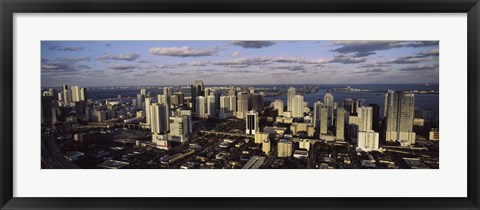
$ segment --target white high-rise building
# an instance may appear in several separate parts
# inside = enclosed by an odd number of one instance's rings
[[[293,108],[293,99],[296,94],[296,89],[294,87],[290,87],[287,92],[287,111],[290,111],[291,112]]]
[[[78,102],[83,100],[81,99],[86,97],[84,96],[82,96],[82,92],[85,92],[81,90],[83,89],[83,88],[79,86],[71,86],[72,100],[74,102]]]
[[[361,123],[360,121],[359,127],[360,131],[367,131],[372,130],[372,124],[373,112],[373,108],[371,107],[366,107],[365,106],[357,108],[357,113],[359,118],[360,117],[361,119]]]
[[[238,93],[237,102],[237,115],[236,113],[237,118],[242,119],[244,119],[245,118],[248,111],[248,94],[247,94],[240,92]]]
[[[214,118],[216,114],[216,108],[215,95],[212,94],[207,97],[207,112],[208,118]]]
[[[282,139],[278,141],[277,147],[278,157],[291,157],[293,153],[293,143],[291,140],[287,139]]]
[[[138,109],[142,109],[143,108],[143,104],[144,102],[145,96],[141,94],[137,94],[137,101],[136,99],[137,107]]]
[[[304,99],[304,97],[300,95],[295,95],[292,100],[292,117],[296,118],[300,118],[303,117]]]
[[[255,134],[259,132],[259,125],[258,112],[252,111],[251,111],[247,113],[246,118],[246,134],[254,135]]]
[[[234,112],[234,114],[237,110],[237,97],[234,95],[229,95],[230,105],[230,111]]]
[[[324,105],[322,105],[320,109],[320,134],[328,134],[328,107]]]
[[[345,123],[345,109],[342,107],[338,107],[337,110],[336,127],[336,138],[339,140],[343,140],[345,139],[344,135]]]
[[[358,132],[358,136],[357,147],[364,151],[378,150],[379,148],[379,133],[376,132],[372,130],[368,130],[370,131],[362,131]]]
[[[145,96],[146,98],[147,93],[145,88],[141,88],[140,93],[140,94]]]
[[[222,96],[221,95],[220,100],[219,119],[225,119],[231,117],[233,117],[234,112],[231,107],[232,106],[231,102],[235,100],[230,99],[235,96]]]
[[[152,102],[150,114],[151,112],[151,130],[152,134],[163,134],[168,133],[169,123],[169,119],[167,107],[163,104],[153,103]]]
[[[188,141],[189,128],[188,124],[188,120],[187,116],[176,116],[174,117],[170,117],[169,120],[170,127],[169,140],[178,142],[183,143]]]
[[[151,98],[146,98],[145,101],[145,111],[146,121],[146,125],[148,128],[151,124]]]
[[[278,99],[274,101],[274,109],[278,110],[278,116],[283,116],[284,108],[284,104],[282,100]]]
[[[208,118],[206,107],[206,98],[203,96],[198,96],[196,99],[196,114],[198,118],[202,118],[204,119]]]

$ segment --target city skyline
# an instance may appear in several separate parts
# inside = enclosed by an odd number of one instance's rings
[[[187,85],[196,79],[201,79],[210,85],[243,84],[247,85],[300,84],[390,84],[439,83],[438,41],[42,41],[41,79],[43,87],[57,87],[64,83],[86,86],[158,86]]]

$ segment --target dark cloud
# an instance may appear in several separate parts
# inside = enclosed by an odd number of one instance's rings
[[[86,61],[90,61],[90,57],[86,56],[87,57],[74,57],[62,58],[58,58],[58,60],[66,62],[77,62]]]
[[[282,66],[274,66],[270,67],[270,69],[275,70],[282,70],[297,71],[301,71],[305,70],[305,67],[300,65],[284,65]]]
[[[213,62],[211,63],[214,65],[226,66],[236,68],[245,68],[250,66],[254,66],[265,65],[272,63],[272,59],[268,57],[258,57],[254,58],[240,58],[232,60],[225,61]]]
[[[361,71],[356,71],[353,73],[366,73],[371,74],[382,73],[387,72],[390,70],[386,68],[371,68]]]
[[[360,57],[375,54],[376,51],[380,51],[385,50],[396,48],[412,47],[414,48],[432,46],[438,46],[438,41],[336,41],[331,43],[331,46],[340,46],[337,48],[331,51],[339,53],[351,54],[356,57]]]
[[[420,65],[416,65],[403,68],[399,69],[399,71],[406,71],[410,72],[423,71],[436,70],[438,69],[438,65],[432,64],[424,64]]]
[[[390,67],[391,65],[386,63],[376,62],[374,63],[370,63],[359,65],[360,68],[377,68]]]
[[[253,48],[257,49],[265,47],[267,47],[271,46],[275,44],[275,42],[269,41],[233,41],[232,44],[238,46],[240,46],[244,48]]]
[[[439,56],[439,49],[437,48],[435,49],[433,49],[429,51],[423,51],[417,54],[418,57],[424,57],[435,56]]]
[[[125,64],[115,64],[117,65],[113,65],[109,66],[109,69],[116,70],[124,71],[126,70],[130,70],[138,68],[139,67],[131,65]]]
[[[57,45],[49,47],[49,50],[67,51],[79,51],[84,50],[84,47],[63,47]]]
[[[330,60],[329,59],[329,63],[337,63],[348,64],[352,64],[365,62],[368,60],[364,57],[355,57],[342,54],[341,54],[334,56],[334,58]]]
[[[170,56],[179,57],[194,57],[207,56],[211,56],[216,55],[219,50],[222,50],[217,47],[216,47],[212,49],[204,48],[200,48],[196,49],[185,46],[183,47],[160,47],[150,48],[149,51],[152,55]]]
[[[124,54],[105,54],[98,58],[98,60],[120,60],[129,61],[133,61],[139,58],[140,56],[138,54],[134,53],[126,53]]]
[[[425,61],[426,60],[420,57],[414,56],[406,56],[404,57],[399,57],[388,60],[387,63],[396,64],[409,64],[420,63]]]

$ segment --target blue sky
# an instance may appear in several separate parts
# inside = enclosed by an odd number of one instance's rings
[[[180,85],[192,84],[196,80],[203,80],[206,85],[241,84],[368,84],[401,83],[439,83],[439,43],[435,41],[41,41],[41,75],[43,87],[59,86],[63,83],[84,86]]]

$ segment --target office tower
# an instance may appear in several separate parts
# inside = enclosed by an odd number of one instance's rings
[[[203,96],[204,90],[204,85],[202,80],[196,80],[194,84],[192,85],[191,86],[191,91],[192,107],[197,107],[196,104],[196,98],[199,96]],[[198,114],[197,115],[198,117]]]
[[[53,88],[49,88],[48,90],[49,96],[55,97],[55,89]]]
[[[147,97],[149,98],[145,98],[145,112],[146,122],[146,126],[149,127],[151,123],[151,98]]]
[[[278,116],[283,116],[284,108],[284,104],[282,100],[278,99],[274,101],[274,109],[278,110]]]
[[[254,93],[252,96],[252,109],[258,112],[262,112],[264,108],[264,103],[263,96],[258,93]]]
[[[248,111],[248,94],[240,92],[238,93],[237,102],[237,118],[242,119],[244,119]]]
[[[295,95],[292,100],[292,117],[296,118],[300,118],[303,117],[304,99],[304,97],[300,95]]]
[[[63,84],[61,90],[61,92],[59,94],[59,101],[65,102],[64,103],[65,105],[70,104],[72,101],[72,97],[71,90],[69,90],[67,85]]]
[[[237,91],[236,91],[235,87],[230,87],[229,92],[228,90],[228,95],[231,96],[236,96],[237,95]]]
[[[174,95],[176,94],[170,96],[170,101],[172,106],[179,106],[179,99],[178,95]]]
[[[380,109],[379,105],[375,104],[371,104],[368,106],[372,107],[372,129],[377,132],[380,132]]]
[[[205,88],[204,91],[204,96],[207,97],[210,95],[211,95],[212,90],[209,88]]]
[[[185,110],[177,109],[176,113],[175,111],[175,116],[180,116],[184,117],[183,116],[187,117],[187,122],[188,134],[191,134],[192,132],[192,111],[190,110]]]
[[[328,132],[328,107],[324,105],[322,105],[320,109],[320,134],[327,134]]]
[[[358,113],[358,108],[365,106],[366,106],[365,104],[365,100],[363,99],[357,99],[355,102],[355,107],[354,109],[355,113],[359,114]]]
[[[145,88],[141,88],[140,90],[140,94],[146,97],[147,95],[146,89]]]
[[[215,90],[214,89],[213,94],[215,97],[215,103],[216,101],[215,105],[216,109],[219,109],[220,107],[220,102],[219,104],[220,98],[222,95],[221,91]]]
[[[188,141],[188,135],[189,131],[188,124],[188,120],[187,116],[177,116],[173,117],[170,117],[169,120],[170,131],[169,134],[169,139],[172,141],[183,143]]]
[[[214,118],[216,114],[216,108],[215,95],[212,94],[207,97],[207,112],[208,118]]]
[[[368,130],[370,131],[362,131],[358,132],[358,136],[357,147],[364,151],[378,150],[379,148],[379,133],[372,130]]]
[[[361,118],[359,126],[360,131],[367,131],[372,130],[373,109],[372,107],[366,107],[365,106],[357,108],[357,113],[359,118]]]
[[[251,111],[246,114],[246,134],[254,135],[255,133],[259,132],[259,125],[258,112],[252,111]]]
[[[320,101],[318,101],[313,104],[313,118],[312,120],[314,128],[316,132],[320,131],[321,113],[321,108],[323,105],[324,104]]]
[[[229,110],[235,113],[237,110],[237,99],[236,95],[229,95],[230,104],[230,108]]]
[[[71,86],[72,97],[72,101],[74,102],[78,102],[83,100],[85,99],[84,92],[84,88],[79,86]]]
[[[356,114],[353,111],[353,102],[352,98],[345,98],[344,101],[344,105],[345,111],[349,113],[350,114]]]
[[[334,104],[334,99],[332,94],[330,93],[325,93],[324,98],[324,103],[328,110],[328,125],[331,126],[333,125],[333,121],[334,115],[333,116]]]
[[[173,89],[170,87],[164,87],[163,90],[163,95],[168,95],[169,96],[173,95]]]
[[[270,152],[271,148],[271,144],[269,139],[268,138],[263,140],[262,141],[262,150],[267,156]]]
[[[142,109],[143,108],[144,98],[146,97],[141,94],[137,94],[137,101],[136,99],[137,107],[138,109]]]
[[[51,123],[52,121],[53,116],[52,112],[53,106],[53,96],[42,96],[41,101],[41,111],[42,109],[41,116],[41,123]]]
[[[287,92],[287,111],[290,111],[291,113],[292,109],[293,98],[296,94],[296,91],[294,87],[290,87]]]
[[[204,119],[208,118],[206,107],[206,98],[203,96],[198,96],[195,101],[196,101],[196,114],[198,118],[202,118]]]
[[[220,108],[219,112],[222,113],[226,113],[231,111],[230,104],[230,96],[221,96],[219,102],[220,100]]]
[[[268,139],[269,135],[269,133],[265,132],[258,132],[254,134],[254,143],[257,144],[261,144],[264,139]]]
[[[386,141],[399,141],[402,145],[406,145],[415,144],[415,134],[413,131],[414,107],[414,94],[412,93],[396,92],[389,90],[386,95],[386,133]]]
[[[345,138],[344,139],[345,119],[345,110],[343,107],[339,107],[338,109],[337,107],[336,122],[336,138],[339,140],[344,140]]]
[[[178,106],[180,106],[184,105],[184,97],[185,97],[183,92],[178,92],[174,94],[177,96],[178,100]]]
[[[151,130],[152,134],[163,134],[168,133],[169,123],[169,119],[168,108],[165,104],[153,103],[152,102],[150,111],[151,117]]]
[[[287,139],[282,139],[278,141],[277,147],[278,157],[291,157],[292,155],[293,148],[293,144],[291,140]]]
[[[170,100],[168,99],[170,99],[168,95],[158,95],[157,98],[158,103],[163,104],[169,105],[170,104]]]

